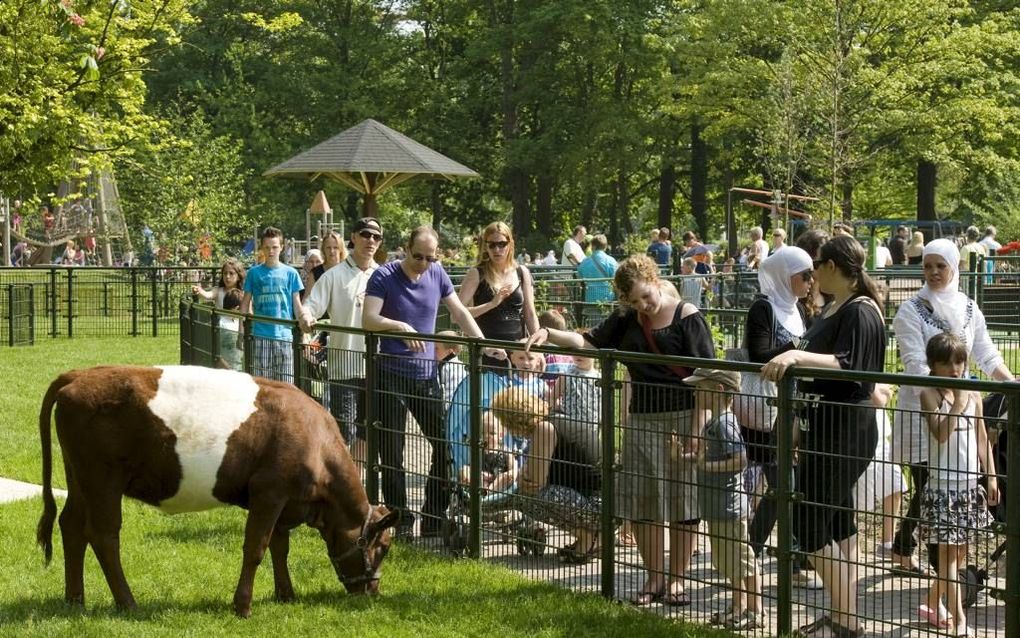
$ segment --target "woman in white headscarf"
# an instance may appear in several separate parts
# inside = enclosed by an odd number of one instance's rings
[[[939,332],[953,332],[965,340],[971,362],[993,379],[1007,381],[1015,379],[997,348],[990,339],[983,314],[976,303],[959,290],[959,251],[954,243],[946,239],[936,239],[927,244],[923,250],[922,261],[925,283],[919,292],[900,306],[893,322],[894,329],[905,374],[929,375],[925,352],[928,341]],[[915,544],[913,534],[920,511],[920,498],[927,480],[928,431],[921,418],[919,388],[904,386],[900,388],[893,422],[892,459],[910,468],[913,481],[913,492],[906,517],[902,519],[893,542],[893,561],[899,565],[894,571],[915,574],[924,574],[913,555]]]
[[[745,327],[745,342],[750,362],[766,363],[780,353],[797,347],[808,326],[809,321],[804,307],[799,301],[808,295],[811,288],[813,268],[812,257],[800,247],[787,246],[765,259],[760,266],[758,277],[761,294],[748,309]],[[777,480],[777,467],[775,457],[775,440],[773,432],[750,428],[741,423],[741,433],[744,440],[749,463],[759,465],[769,485],[775,485]],[[762,499],[749,525],[749,536],[756,555],[760,555],[776,521],[777,511],[773,499]]]

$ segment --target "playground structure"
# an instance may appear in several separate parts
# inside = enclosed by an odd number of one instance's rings
[[[738,252],[739,237],[733,205],[733,195],[736,193],[750,196],[741,199],[739,203],[769,211],[769,217],[772,221],[785,229],[789,235],[793,237],[794,223],[807,223],[812,219],[810,215],[802,211],[790,208],[791,200],[802,205],[806,203],[818,201],[818,198],[802,195],[791,194],[776,190],[771,191],[738,187],[732,187],[727,193],[726,218],[726,228],[728,243],[728,251],[730,255],[734,255]],[[770,198],[766,201],[756,199],[764,196]]]
[[[16,210],[9,199],[0,200],[0,213],[3,219],[4,265],[11,265],[11,239],[31,247],[31,254],[24,265],[47,265],[54,261],[54,247],[61,249],[70,241],[90,255],[90,259],[98,265],[111,266],[118,264],[125,253],[133,253],[130,238],[120,207],[118,189],[112,172],[108,170],[95,170],[82,180],[66,180],[58,186],[55,201],[61,202],[52,212],[52,220],[46,221],[37,213],[28,214],[27,210]]]

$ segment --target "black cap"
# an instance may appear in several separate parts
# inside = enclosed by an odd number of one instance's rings
[[[377,218],[371,217],[365,217],[357,220],[352,227],[352,233],[356,233],[366,229],[375,231],[382,235],[383,231],[380,223]]]

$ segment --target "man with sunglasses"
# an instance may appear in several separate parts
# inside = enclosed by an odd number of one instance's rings
[[[407,411],[411,412],[429,443],[432,450],[422,509],[421,536],[439,535],[443,515],[449,503],[450,451],[445,429],[443,394],[438,381],[434,342],[413,338],[418,334],[434,334],[439,303],[446,305],[452,319],[465,335],[484,338],[476,323],[457,295],[448,275],[438,262],[438,235],[432,227],[422,226],[412,230],[404,259],[381,265],[371,277],[366,288],[362,324],[366,330],[410,333],[409,338],[382,337],[379,346],[375,397],[376,413],[381,423],[379,430],[379,450],[382,469],[382,489],[384,502],[391,511],[400,511],[403,515],[397,527],[397,538],[409,538],[413,532],[413,515],[408,511],[404,466],[404,443]],[[482,354],[504,360],[507,354],[501,349],[485,348]],[[368,465],[374,464],[376,459],[368,459]]]
[[[362,314],[368,281],[379,266],[373,259],[382,242],[383,232],[380,222],[375,217],[366,217],[355,222],[350,236],[348,257],[325,272],[315,283],[304,304],[304,311],[300,318],[302,330],[311,332],[317,319],[328,313],[331,325],[362,328]],[[329,335],[327,366],[329,381],[329,406],[355,459],[361,463],[365,457],[365,434],[363,425],[365,400],[364,394],[365,380],[364,361],[365,341],[363,336],[355,333],[336,332]]]

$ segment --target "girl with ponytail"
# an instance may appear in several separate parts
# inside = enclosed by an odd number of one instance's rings
[[[832,601],[832,612],[801,628],[794,635],[829,635],[857,637],[865,633],[857,614],[856,537],[854,486],[874,457],[878,437],[875,408],[870,401],[874,383],[821,379],[803,380],[798,383],[801,391],[821,397],[804,410],[806,425],[802,428],[796,486],[804,496],[794,504],[793,536],[798,540],[801,550],[808,554]],[[762,367],[762,378],[778,381],[791,366],[882,372],[886,344],[885,327],[877,288],[865,271],[866,250],[852,237],[838,235],[820,247],[813,257],[814,277],[821,292],[832,297],[799,342],[799,348],[780,353]]]

